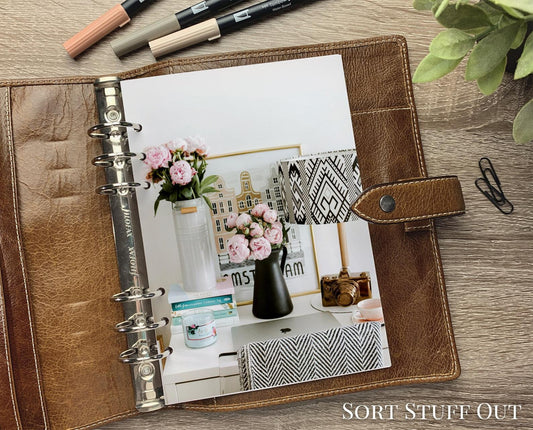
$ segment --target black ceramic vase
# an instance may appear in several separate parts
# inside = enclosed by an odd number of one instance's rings
[[[283,256],[281,266],[279,259],[281,249],[273,250],[268,258],[255,261],[254,288],[252,312],[255,317],[263,319],[272,319],[281,317],[290,314],[293,309],[293,305],[283,274],[283,268],[287,253],[286,248],[283,248]]]

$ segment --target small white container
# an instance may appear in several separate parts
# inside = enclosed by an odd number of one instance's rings
[[[217,338],[217,334],[215,318],[212,310],[193,309],[184,313],[182,317],[182,322],[185,345],[190,348],[202,348],[210,345],[216,342]]]

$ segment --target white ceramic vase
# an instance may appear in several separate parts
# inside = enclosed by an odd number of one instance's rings
[[[173,217],[176,235],[183,290],[192,292],[209,290],[216,286],[217,270],[218,266],[211,220],[210,210],[202,197],[191,200],[179,201],[173,204]]]

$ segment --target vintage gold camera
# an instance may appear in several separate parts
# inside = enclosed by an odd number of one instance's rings
[[[321,280],[321,285],[322,305],[326,307],[331,306],[348,306],[353,305],[364,299],[371,298],[371,285],[369,273],[365,272],[351,275],[346,269],[342,269],[338,276],[333,275],[329,276],[324,276]]]

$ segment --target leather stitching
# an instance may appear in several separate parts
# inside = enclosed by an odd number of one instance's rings
[[[351,113],[351,116],[360,115],[372,114],[377,113],[393,111],[407,110],[411,110],[413,108],[409,107],[404,107],[400,106],[398,107],[394,107],[377,109],[366,111],[355,111]]]
[[[433,254],[438,276],[437,277],[439,284],[439,288],[441,296],[441,304],[446,325],[446,329],[449,337],[450,355],[453,363],[452,374],[456,373],[458,368],[457,356],[454,352],[453,346],[455,343],[451,323],[449,310],[447,304],[447,298],[444,284],[442,263],[439,256],[435,234],[435,229],[433,225],[430,231],[430,238],[431,238]]]
[[[420,138],[420,136],[416,114],[414,99],[412,91],[412,87],[408,78],[410,73],[408,62],[408,58],[407,47],[404,38],[399,44],[401,48],[402,52],[402,58],[404,70],[404,86],[406,90],[411,108],[411,125],[415,141],[417,152],[419,168],[422,174],[420,175],[426,177],[427,175],[423,155]]]
[[[261,400],[250,402],[245,402],[235,405],[197,406],[189,404],[175,405],[168,406],[167,408],[178,409],[183,409],[203,411],[227,411],[240,410],[246,408],[252,408],[286,403],[289,402],[315,399],[319,397],[331,396],[345,394],[354,392],[354,388],[364,390],[405,384],[406,383],[425,383],[423,382],[441,381],[443,377],[452,376],[455,372],[448,373],[436,374],[404,378],[403,377],[388,379],[384,381],[379,381],[374,383],[360,384],[340,389],[323,390],[296,395],[289,395],[270,400]]]
[[[11,375],[12,372],[10,362],[10,355],[8,347],[8,342],[6,334],[7,332],[7,327],[5,322],[4,311],[5,306],[4,305],[2,286],[0,284],[0,319],[2,328],[2,332],[4,340],[4,344],[6,359],[7,374],[8,376],[10,392],[14,417],[16,423],[17,429],[21,428],[20,426],[17,407],[14,396],[14,392],[13,383]]]
[[[388,224],[409,221],[422,220],[437,217],[449,216],[464,213],[464,210],[460,210],[445,212],[422,215],[414,217],[395,218],[383,220],[384,219],[378,219],[362,213],[354,204],[351,209],[359,216],[364,219],[370,220],[375,223],[382,224]],[[421,183],[429,183],[443,181],[448,181],[455,182],[456,178],[454,177],[444,177],[440,178],[435,178],[427,179],[425,178],[383,185],[372,188],[366,193],[362,194],[359,201],[362,202],[373,195],[375,191],[386,189],[392,189],[404,186],[405,185],[409,185]]]
[[[48,428],[41,383],[41,379],[40,375],[35,342],[35,338],[28,291],[28,285],[20,235],[20,227],[18,222],[17,209],[15,163],[12,132],[10,118],[10,103],[11,89],[7,90],[5,99],[6,115],[6,126],[8,137],[8,144],[10,159],[11,182],[13,205],[13,211],[19,256],[20,260],[27,308],[27,313],[29,324],[35,370],[40,401],[44,424],[44,429]]]
[[[444,217],[462,214],[465,212],[462,210],[455,210],[457,211],[443,212],[417,216],[413,217],[397,218],[384,220],[371,217],[367,215],[363,215],[356,211],[359,216],[364,219],[370,220],[377,224],[391,224],[403,222],[423,220],[440,217]]]
[[[2,332],[4,340],[5,351],[6,359],[7,373],[9,381],[10,394],[12,402],[14,417],[16,423],[17,429],[20,429],[19,416],[15,399],[16,396],[11,375],[12,372],[11,367],[11,362],[10,355],[8,347],[7,330],[4,314],[4,308],[3,291],[0,291],[0,312],[2,327]],[[6,122],[5,127],[7,131],[8,136],[8,140],[11,140],[9,122],[9,88],[5,93]],[[0,285],[0,290],[2,290],[2,285]]]
[[[431,224],[427,224],[429,225],[425,225],[413,227],[406,226],[406,231],[409,232],[419,230],[426,230],[430,228],[431,226]]]

